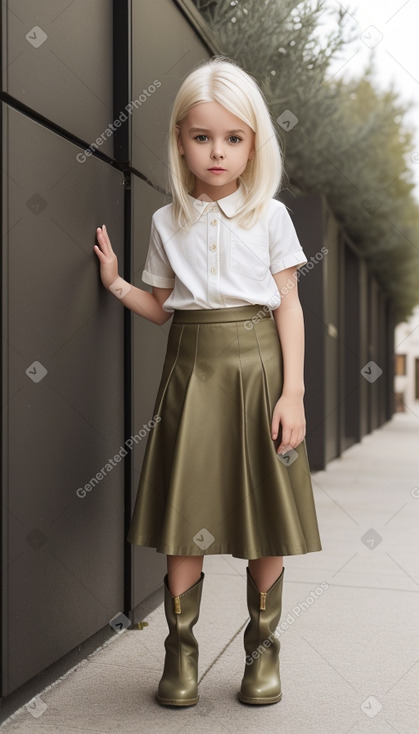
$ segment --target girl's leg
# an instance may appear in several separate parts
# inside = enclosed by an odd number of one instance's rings
[[[203,556],[181,556],[167,555],[167,562],[168,582],[170,593],[174,596],[179,596],[189,589],[200,579],[203,563]]]
[[[268,591],[281,574],[283,566],[283,557],[274,556],[261,557],[263,558],[249,560],[249,571],[259,591],[264,592]]]

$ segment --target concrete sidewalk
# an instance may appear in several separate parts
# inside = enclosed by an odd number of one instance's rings
[[[248,616],[245,598],[245,561],[226,556],[207,556],[204,562],[205,577],[200,619],[194,630],[200,645],[200,700],[194,708],[167,709],[156,704],[154,695],[162,670],[164,654],[163,643],[167,630],[162,605],[147,617],[148,627],[116,633],[113,639],[3,723],[1,734],[8,732],[31,733],[152,732],[229,734],[258,732],[292,734],[351,734],[376,732],[380,734],[419,734],[419,565],[418,540],[419,488],[419,401],[326,466],[328,470],[312,474],[323,552],[285,558],[283,613],[280,625],[283,700],[275,705],[262,707],[242,705],[236,698],[244,668],[243,632]]]

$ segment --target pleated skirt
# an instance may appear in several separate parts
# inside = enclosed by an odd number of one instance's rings
[[[228,554],[244,559],[299,554],[321,550],[320,540],[305,440],[282,456],[276,453],[282,434],[273,442],[271,435],[271,423],[274,406],[281,395],[283,380],[283,358],[277,328],[269,310],[259,304],[221,309],[175,310],[169,333],[165,358],[153,415],[159,417],[149,434],[132,519],[127,538],[130,543],[152,547],[163,554],[178,555]]]

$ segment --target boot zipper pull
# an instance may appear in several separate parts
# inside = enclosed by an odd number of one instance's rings
[[[260,592],[260,610],[266,610],[266,600],[267,592]]]
[[[180,614],[181,612],[180,598],[179,596],[175,596],[174,599],[174,613],[176,614]]]

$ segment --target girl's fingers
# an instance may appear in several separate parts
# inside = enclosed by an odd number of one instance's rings
[[[94,245],[94,249],[99,259],[102,264],[109,264],[112,260],[111,254],[105,244],[104,244],[102,239],[100,239],[100,248],[98,245]]]
[[[279,412],[275,408],[273,413],[271,425],[271,435],[273,439],[274,441],[278,435],[279,428],[280,422],[280,416]]]
[[[99,245],[97,244],[94,245],[94,249],[98,256],[101,260],[106,256],[106,246],[103,241],[103,239],[98,233],[97,238]]]
[[[296,429],[292,429],[288,432],[283,432],[283,438],[281,444],[278,448],[278,453],[282,453],[286,449],[285,454],[291,448],[295,448],[303,441],[304,437],[304,432]]]
[[[104,240],[105,241],[110,253],[113,253],[113,251],[111,243],[106,227],[106,225],[103,225],[101,231],[103,232]]]
[[[288,436],[288,440],[284,442],[289,450],[295,446],[296,445],[295,443],[296,435],[295,431],[290,431],[289,435]]]
[[[97,239],[99,243],[101,251],[105,256],[109,257],[114,254],[112,248],[108,235],[99,227],[97,230]]]
[[[285,450],[286,448],[290,446],[291,442],[291,438],[289,434],[288,435],[283,433],[283,435],[280,447],[278,447],[281,451],[281,452]]]
[[[282,430],[281,441],[279,445],[276,450],[278,454],[286,453],[290,446],[292,438],[292,430],[284,426],[283,422],[280,420]],[[278,432],[279,430],[279,424],[278,426]]]
[[[102,231],[101,228],[97,228],[96,233],[96,238],[101,247],[102,250],[103,248],[103,244],[104,236]]]
[[[104,260],[104,255],[98,245],[94,245],[94,250],[99,258],[102,263]]]

